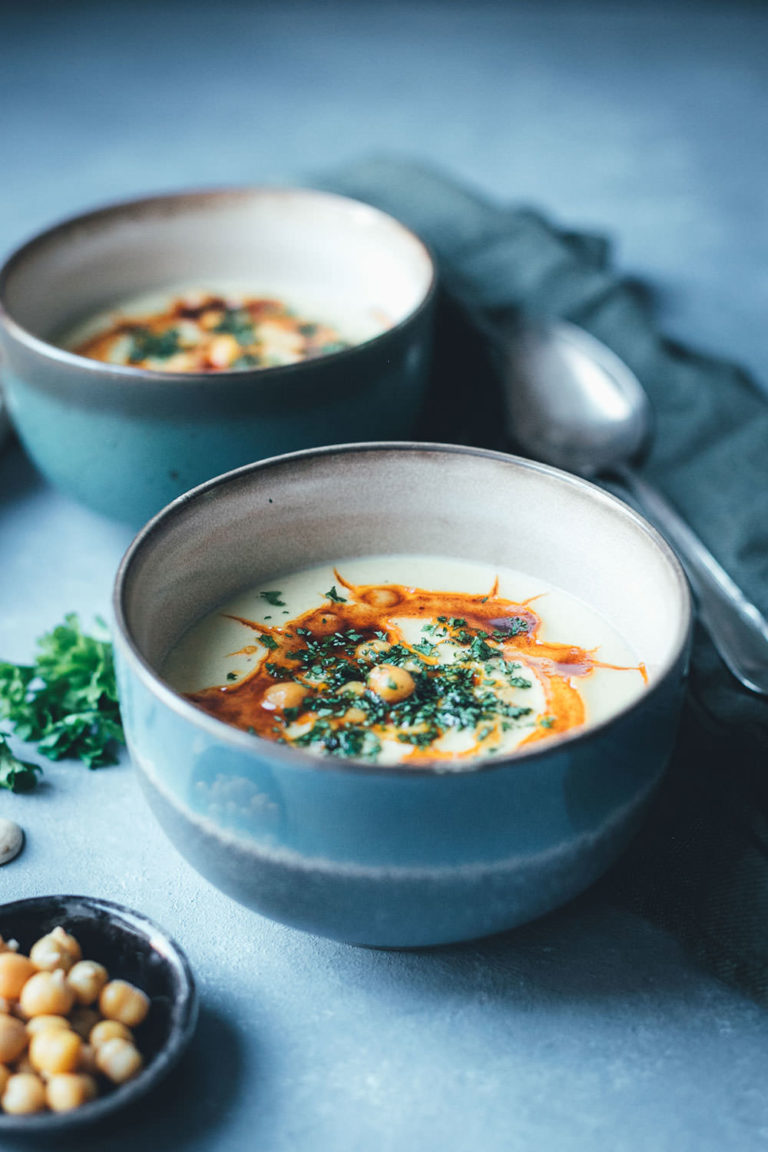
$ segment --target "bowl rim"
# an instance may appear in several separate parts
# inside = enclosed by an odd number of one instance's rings
[[[252,755],[267,743],[269,757],[279,764],[345,774],[380,776],[436,777],[496,771],[560,752],[566,746],[588,743],[600,737],[605,730],[662,690],[670,674],[687,652],[693,625],[692,601],[688,582],[677,556],[662,535],[630,505],[590,481],[540,462],[489,449],[421,441],[374,441],[312,448],[260,460],[215,477],[179,496],[149,520],[133,539],[120,562],[113,587],[112,610],[117,640],[141,681],[158,700],[182,718],[227,745]],[[595,500],[621,513],[663,556],[675,578],[681,608],[677,631],[669,656],[652,684],[646,684],[641,694],[599,722],[511,752],[507,756],[440,761],[426,765],[383,765],[329,756],[319,756],[295,747],[264,740],[206,713],[171,687],[142,655],[130,632],[125,605],[128,578],[135,559],[152,544],[153,538],[197,500],[243,477],[280,467],[295,460],[383,451],[446,453],[471,456],[511,463],[588,493]]]
[[[186,955],[175,939],[153,919],[125,905],[100,897],[64,893],[25,898],[1,904],[2,915],[33,912],[39,908],[41,916],[55,903],[76,902],[88,910],[99,910],[129,923],[140,930],[150,944],[161,943],[162,949],[156,948],[166,960],[170,959],[182,978],[180,995],[173,1001],[174,1012],[180,1005],[182,1015],[166,1043],[137,1077],[117,1087],[107,1095],[100,1096],[80,1108],[65,1112],[44,1111],[21,1116],[0,1112],[0,1136],[4,1131],[31,1135],[97,1123],[114,1112],[130,1106],[163,1079],[178,1062],[193,1036],[197,1021],[199,1002],[195,979]]]
[[[105,372],[134,388],[169,384],[176,387],[186,383],[211,380],[220,383],[252,382],[263,379],[273,380],[320,363],[336,363],[387,340],[415,321],[433,303],[437,287],[437,264],[429,245],[414,231],[396,217],[372,204],[343,194],[309,186],[282,184],[251,185],[247,184],[192,188],[113,200],[86,211],[70,215],[39,231],[11,251],[0,267],[0,324],[20,343],[35,353],[83,373],[82,381],[91,380],[100,386]],[[121,216],[132,211],[192,202],[199,204],[221,201],[254,199],[261,195],[298,196],[338,203],[350,210],[364,209],[371,216],[383,220],[405,235],[424,256],[429,273],[429,279],[416,304],[392,326],[366,339],[339,350],[289,364],[267,367],[207,372],[177,372],[106,363],[59,346],[33,333],[10,313],[5,303],[8,280],[29,255],[58,237],[92,222]]]

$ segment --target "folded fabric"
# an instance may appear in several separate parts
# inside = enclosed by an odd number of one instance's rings
[[[584,327],[612,348],[638,375],[651,399],[655,415],[654,441],[641,469],[674,503],[728,571],[768,616],[768,399],[737,366],[700,355],[665,340],[656,327],[649,293],[611,268],[609,243],[602,237],[559,230],[533,210],[492,205],[439,172],[402,161],[381,158],[328,174],[311,183],[365,200],[393,214],[423,237],[436,257],[442,286],[432,389],[419,434],[429,439],[507,449],[495,364],[475,318],[507,311],[562,317]],[[768,702],[743,690],[724,667],[703,630],[696,627],[691,678],[676,754],[652,815],[629,852],[599,886],[599,895],[638,911],[671,931],[718,975],[768,1002]]]

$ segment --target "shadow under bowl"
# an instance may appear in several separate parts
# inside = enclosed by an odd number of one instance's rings
[[[687,667],[691,613],[687,582],[673,553],[651,526],[622,502],[588,482],[544,465],[481,449],[429,444],[382,443],[333,447],[264,461],[205,484],[168,507],[139,534],[123,560],[115,587],[115,649],[128,745],[150,804],[175,845],[203,875],[234,898],[284,923],[349,942],[387,947],[448,943],[505,930],[550,910],[584,889],[612,863],[639,825],[674,744]],[[280,587],[276,577],[322,563],[343,564],[345,558],[401,554],[462,559],[514,570],[565,590],[602,615],[647,666],[649,680],[638,696],[601,721],[496,758],[388,767],[313,755],[224,724],[172,690],[161,674],[167,654],[191,625],[248,587]]]
[[[0,906],[0,936],[18,941],[22,952],[26,954],[37,939],[59,925],[74,935],[81,946],[84,958],[96,960],[107,968],[111,978],[125,979],[143,990],[152,1001],[145,1021],[133,1031],[146,1066],[136,1078],[111,1089],[80,1108],[65,1113],[44,1112],[19,1116],[0,1112],[0,1143],[4,1133],[45,1137],[108,1120],[136,1102],[160,1082],[177,1063],[194,1034],[198,1007],[195,983],[187,958],[174,940],[150,919],[124,906],[95,897],[70,895],[52,895],[20,900]]]

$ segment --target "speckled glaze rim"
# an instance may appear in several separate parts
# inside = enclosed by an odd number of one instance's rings
[[[3,904],[0,908],[4,916],[16,913],[27,915],[39,911],[41,919],[51,914],[57,905],[76,904],[83,910],[93,911],[96,924],[100,913],[119,923],[124,922],[137,931],[176,973],[180,982],[180,991],[173,1003],[173,1017],[168,1041],[136,1078],[119,1086],[113,1091],[70,1112],[58,1113],[48,1111],[22,1116],[0,1112],[0,1138],[5,1133],[34,1137],[67,1131],[82,1126],[96,1124],[133,1103],[152,1089],[175,1067],[191,1040],[197,1023],[198,999],[194,977],[186,955],[173,938],[153,920],[126,906],[98,897],[63,894],[28,898]]]
[[[600,738],[606,729],[665,689],[666,681],[688,647],[693,625],[692,604],[688,581],[673,550],[653,526],[627,504],[593,483],[545,464],[493,450],[466,446],[414,441],[381,441],[325,446],[267,458],[220,475],[186,492],[157,513],[134,538],[118,567],[113,592],[113,620],[120,633],[120,641],[136,675],[164,706],[227,746],[251,754],[262,744],[269,744],[269,758],[275,761],[316,771],[387,776],[395,775],[433,777],[449,773],[458,775],[506,770],[521,762],[545,758],[566,745],[587,744]],[[593,500],[616,510],[661,553],[673,573],[680,601],[678,628],[668,661],[659,669],[657,680],[636,698],[605,719],[580,731],[567,733],[546,742],[517,750],[506,758],[469,759],[456,762],[446,761],[444,766],[371,765],[352,760],[315,756],[299,749],[267,741],[236,728],[199,709],[170,687],[142,656],[130,633],[125,610],[126,587],[133,562],[143,550],[152,547],[154,536],[198,499],[247,475],[266,472],[293,461],[382,451],[387,452],[451,453],[511,463],[586,492]]]
[[[244,185],[186,190],[118,200],[66,218],[38,233],[13,250],[0,268],[0,322],[19,342],[38,354],[86,374],[84,378],[101,376],[106,371],[134,387],[189,383],[190,379],[211,379],[219,383],[265,379],[273,380],[319,363],[343,362],[364,350],[374,349],[414,322],[430,307],[436,294],[437,280],[436,263],[428,246],[418,235],[395,217],[374,206],[347,196],[309,187],[281,185]],[[355,211],[362,210],[386,222],[407,237],[426,259],[430,275],[426,288],[416,305],[396,323],[378,334],[338,351],[295,363],[247,370],[219,371],[213,373],[173,372],[104,363],[57,346],[31,332],[12,316],[5,304],[7,282],[17,266],[38,249],[73,230],[134,212],[149,213],[154,209],[165,209],[170,214],[175,207],[182,208],[190,202],[199,205],[248,200],[260,194],[313,199],[339,203]]]

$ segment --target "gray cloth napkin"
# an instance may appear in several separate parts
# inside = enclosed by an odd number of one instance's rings
[[[680,510],[730,574],[768,616],[768,400],[738,366],[696,354],[665,339],[656,328],[649,293],[611,268],[609,243],[602,237],[558,230],[533,210],[492,205],[437,171],[400,161],[383,159],[361,163],[312,182],[371,203],[401,219],[427,241],[438,261],[442,291],[438,310],[436,359],[431,391],[419,433],[423,438],[507,449],[494,361],[473,318],[483,314],[525,313],[565,318],[587,329],[613,349],[637,373],[651,399],[656,419],[654,440],[643,469]],[[628,853],[599,886],[599,894],[666,927],[719,976],[768,1003],[768,702],[744,691],[725,669],[705,633],[696,627],[691,678],[676,754],[652,815]]]

